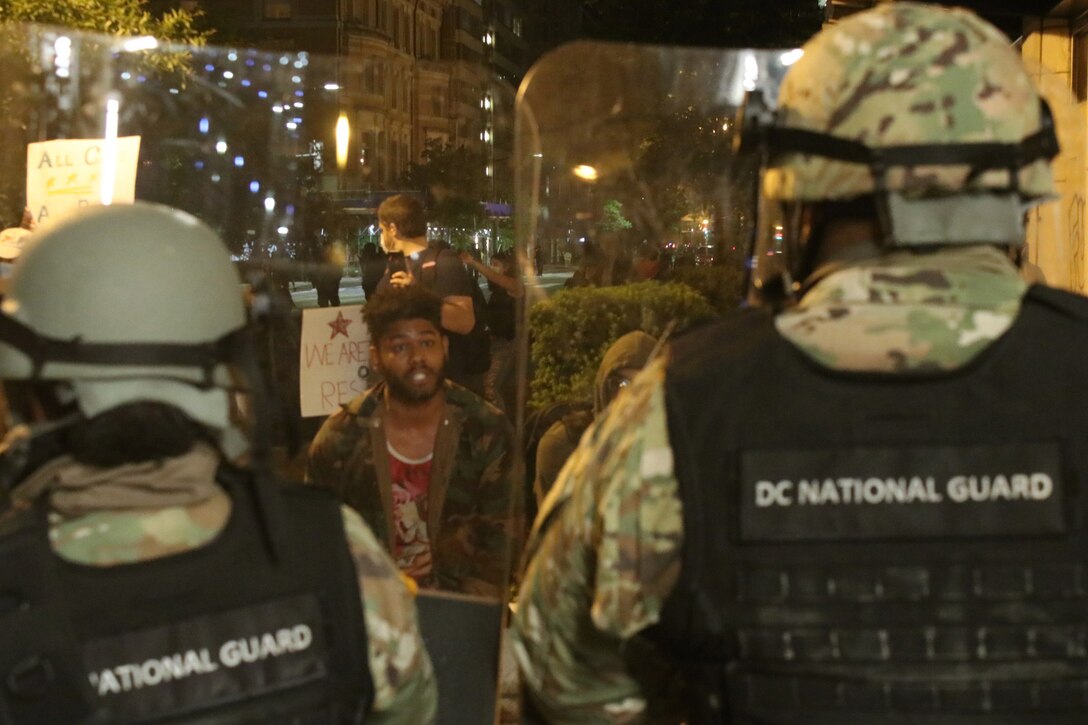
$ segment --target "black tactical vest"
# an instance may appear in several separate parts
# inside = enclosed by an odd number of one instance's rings
[[[749,310],[676,343],[667,378],[669,432],[682,493],[684,537],[681,579],[652,635],[685,669],[693,697],[692,722],[823,723],[1088,723],[1088,548],[1083,487],[1088,478],[1088,300],[1046,288],[1032,288],[1013,327],[963,370],[910,375],[834,373],[816,365],[781,337],[767,314]]]
[[[231,471],[218,477],[233,502],[231,517],[219,536],[206,546],[161,559],[107,567],[89,567],[66,562],[52,552],[42,505],[6,522],[0,548],[0,724],[49,722],[362,723],[373,697],[358,579],[346,541],[339,505],[323,492],[298,485],[256,480],[246,473]]]

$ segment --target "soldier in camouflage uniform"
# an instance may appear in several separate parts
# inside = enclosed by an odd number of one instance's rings
[[[289,717],[295,722],[429,722],[435,717],[437,697],[431,664],[419,634],[412,595],[388,556],[357,514],[328,496],[232,465],[223,450],[234,449],[227,363],[246,365],[232,350],[245,324],[241,290],[227,251],[212,231],[189,215],[164,207],[140,204],[90,211],[43,234],[19,265],[0,330],[0,370],[23,421],[5,440],[2,486],[14,485],[13,506],[0,520],[0,590],[28,604],[18,609],[0,608],[0,670],[11,685],[0,697],[0,710],[18,722],[126,722],[166,716],[252,722]],[[131,315],[130,299],[141,300],[140,314]]]
[[[370,361],[385,379],[326,420],[311,445],[306,477],[309,484],[329,489],[362,515],[402,569],[423,587],[503,599],[510,557],[516,556],[522,529],[523,503],[512,428],[500,411],[477,395],[445,378],[444,369],[448,340],[440,324],[441,299],[419,285],[381,289],[363,310],[372,338]]]
[[[1088,394],[1076,361],[1088,346],[1088,309],[1081,298],[1023,282],[1005,252],[1023,241],[1022,210],[1054,193],[1049,164],[1057,146],[1046,108],[1005,36],[966,11],[896,2],[854,15],[814,37],[782,85],[777,112],[750,128],[767,157],[761,193],[784,208],[786,266],[778,279],[756,279],[762,309],[748,309],[674,343],[670,360],[653,362],[584,437],[543,507],[531,535],[516,621],[516,649],[529,705],[548,722],[916,722],[939,716],[942,722],[1076,722],[1085,717],[1085,592],[1075,580],[1084,567],[1083,506],[1064,510],[1060,491],[1085,475],[1082,417]],[[1032,379],[1043,369],[1059,383]],[[647,666],[663,656],[666,671]]]

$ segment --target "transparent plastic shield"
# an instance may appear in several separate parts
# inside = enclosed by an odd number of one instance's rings
[[[525,310],[529,341],[523,350],[528,415],[525,432],[531,444],[549,418],[545,411],[561,402],[599,409],[646,358],[639,342],[626,339],[609,356],[608,351],[624,334],[638,329],[656,339],[739,306],[751,261],[747,257],[755,210],[757,171],[752,161],[735,153],[736,117],[747,91],[760,89],[771,103],[795,51],[710,50],[576,43],[552,52],[535,65],[520,89],[516,117],[517,229],[527,287]],[[552,482],[563,453],[547,451],[535,461],[526,460],[536,479],[535,496],[540,498]],[[604,369],[619,360],[623,369]]]
[[[598,411],[614,387],[609,348],[625,333],[637,329],[657,338],[740,305],[747,292],[746,285],[780,279],[791,251],[789,228],[800,225],[799,209],[760,199],[757,158],[735,151],[736,117],[748,91],[761,90],[769,109],[777,104],[777,89],[789,66],[802,56],[799,50],[711,50],[579,43],[560,48],[538,61],[522,85],[516,111],[517,232],[526,287],[521,355],[527,460],[537,501],[541,500],[573,445],[533,456],[533,445],[564,411],[579,406]],[[1058,197],[1028,214],[1026,262],[1041,269],[1049,283],[1081,292],[1084,287],[1084,113],[1075,107],[1063,77],[1040,70],[1034,74],[1054,111],[1063,152],[1054,163]]]
[[[18,228],[26,207],[31,225],[44,230],[87,207],[105,203],[156,202],[189,212],[211,226],[223,238],[239,270],[239,293],[248,299],[259,366],[268,384],[270,417],[250,424],[270,427],[274,468],[290,480],[306,476],[308,447],[327,418],[380,381],[360,310],[386,269],[376,209],[385,198],[402,191],[426,200],[430,212],[439,203],[420,182],[410,182],[412,165],[426,163],[424,140],[435,138],[434,148],[482,137],[483,129],[510,137],[513,89],[482,66],[470,70],[480,97],[495,100],[485,110],[480,99],[450,99],[451,77],[466,74],[465,63],[418,62],[418,79],[407,71],[387,74],[390,54],[356,49],[340,58],[233,48],[177,46],[34,26],[2,28],[0,146],[5,172],[0,181],[2,228]],[[389,533],[387,543],[406,572],[426,563],[404,554],[414,546],[431,559],[431,574],[418,577],[430,599],[423,616],[426,637],[442,639],[452,611],[478,602],[483,609],[463,620],[498,629],[517,535],[491,536],[507,525],[515,531],[522,483],[516,476],[516,445],[509,444],[502,475],[510,508],[459,532],[456,511],[448,521],[433,507],[453,509],[468,482],[453,479],[484,467],[443,461],[442,497],[425,492],[402,508],[399,493],[389,492],[390,465],[344,477],[346,489],[378,480],[384,497],[397,501],[396,521],[372,527]],[[444,654],[439,667],[457,671],[459,686],[444,691],[443,710],[455,715],[458,697],[494,709],[498,634],[477,637],[481,651]],[[492,252],[510,205],[469,202],[477,226],[431,223],[431,238]],[[487,536],[493,575],[483,584],[465,575],[464,586],[451,586],[433,567],[462,567],[458,544]],[[376,465],[357,454],[362,438],[343,441],[343,468]],[[140,294],[155,294],[156,280],[134,280],[128,295],[134,316],[140,313]],[[490,194],[509,176],[489,159]],[[238,394],[236,416],[247,416],[256,408],[248,395]],[[417,102],[418,81],[433,84],[426,107]],[[90,241],[82,263],[93,276],[95,251]],[[390,454],[384,447],[373,456],[383,461]],[[446,591],[456,595],[445,605],[440,600]],[[473,146],[472,160],[488,154]]]

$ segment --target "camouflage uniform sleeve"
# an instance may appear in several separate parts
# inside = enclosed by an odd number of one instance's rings
[[[545,719],[560,722],[635,722],[645,720],[653,703],[631,660],[625,657],[633,636],[658,621],[663,604],[675,585],[679,571],[682,534],[681,508],[668,440],[664,395],[664,361],[650,364],[631,387],[588,432],[567,463],[543,505],[529,543],[530,554],[514,623],[515,649],[524,685]]]
[[[306,484],[328,489],[334,489],[339,478],[340,470],[350,453],[349,449],[345,450],[350,442],[341,429],[346,425],[344,411],[339,411],[331,416],[323,423],[311,443],[307,456],[305,476],[304,480]]]
[[[432,667],[418,628],[415,604],[396,567],[358,514],[346,507],[341,507],[345,529],[361,587],[368,642],[369,667],[375,690],[374,702],[367,723],[430,723],[435,719],[437,706],[437,689]]]
[[[503,597],[510,572],[519,559],[524,530],[525,490],[521,465],[517,456],[513,429],[507,420],[496,410],[485,429],[492,432],[483,438],[478,454],[483,466],[479,479],[473,553],[473,581],[464,581],[463,588],[465,593]]]

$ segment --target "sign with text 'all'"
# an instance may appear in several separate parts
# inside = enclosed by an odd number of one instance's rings
[[[89,206],[114,203],[132,203],[135,198],[135,185],[140,143],[139,135],[112,139],[67,139],[30,143],[27,148],[27,204],[40,227],[45,228],[71,214]]]

